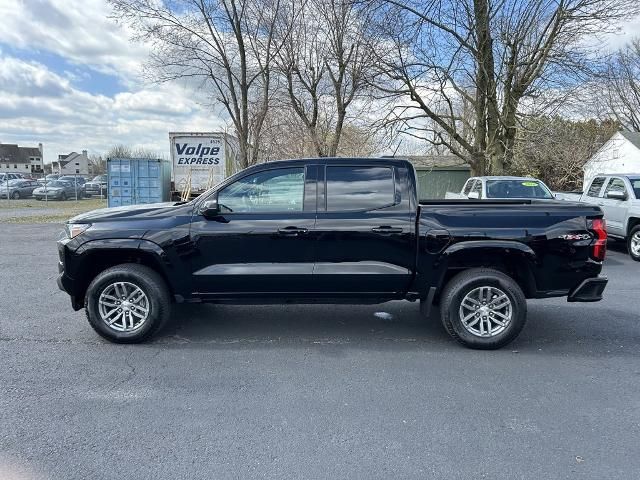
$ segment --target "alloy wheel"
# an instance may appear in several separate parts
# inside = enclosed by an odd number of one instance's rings
[[[635,232],[631,239],[630,243],[630,247],[631,253],[634,256],[640,256],[640,231],[636,231],[638,232]]]
[[[148,297],[141,288],[134,284],[129,282],[115,282],[105,287],[100,295],[98,305],[98,310],[102,321],[110,328],[119,332],[132,332],[141,328],[148,319],[150,308],[150,303]]]
[[[492,337],[500,334],[508,327],[511,322],[513,314],[513,308],[511,300],[504,291],[496,287],[490,286],[483,286],[471,290],[463,299],[459,308],[459,314],[460,320],[465,329],[472,334],[479,337]]]

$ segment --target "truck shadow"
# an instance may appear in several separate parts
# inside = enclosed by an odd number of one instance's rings
[[[464,348],[451,339],[440,324],[438,308],[434,308],[431,319],[422,319],[417,304],[405,302],[391,302],[378,305],[273,305],[266,306],[180,305],[174,309],[172,322],[153,343],[159,344],[213,346],[223,348],[308,348],[316,346],[332,356],[351,348],[438,351]],[[613,310],[604,306],[572,304],[545,301],[529,303],[529,320],[518,338],[499,352],[554,352],[563,355],[570,352],[592,355],[617,353],[627,355],[640,356],[640,318],[624,310]]]
[[[442,345],[451,344],[451,340],[441,327],[437,310],[431,319],[425,320],[420,315],[418,305],[406,302],[392,302],[378,305],[262,305],[242,306],[220,305],[179,305],[174,308],[171,323],[155,342],[162,343],[191,343],[250,347],[305,346],[317,345],[326,347],[361,346],[369,344],[403,346],[411,348],[414,344],[427,342]]]

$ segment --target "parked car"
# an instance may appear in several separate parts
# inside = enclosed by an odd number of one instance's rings
[[[38,187],[33,191],[33,195],[36,200],[50,199],[65,200],[69,198],[75,198],[76,192],[76,188],[73,183],[59,180],[54,180],[46,183],[46,185]]]
[[[86,192],[85,188],[86,180],[85,178],[79,175],[63,175],[58,178],[58,181],[68,182],[72,184],[77,184],[77,197],[81,198],[86,196]],[[75,189],[73,195],[75,199],[76,194]]]
[[[616,174],[598,175],[592,179],[583,193],[556,193],[557,198],[564,200],[581,202],[600,206],[604,212],[604,217],[607,223],[608,235],[613,238],[625,240],[631,257],[634,261],[640,261],[640,173],[635,174]]]
[[[85,184],[85,190],[88,195],[95,195],[106,196],[107,192],[107,175],[97,175],[90,181]]]
[[[4,182],[7,180],[22,179],[22,178],[21,174],[17,173],[0,173],[0,182]]]
[[[608,280],[600,274],[606,248],[606,233],[600,207],[547,200],[450,200],[418,201],[415,169],[408,161],[397,159],[338,159],[327,158],[272,162],[253,166],[234,175],[189,203],[140,205],[96,210],[67,220],[64,237],[59,242],[59,287],[70,295],[74,310],[86,307],[88,320],[97,333],[114,342],[131,343],[146,340],[168,322],[171,302],[288,303],[292,302],[375,303],[402,299],[421,302],[421,312],[427,317],[435,300],[439,301],[442,322],[452,337],[468,347],[484,349],[500,348],[515,339],[526,322],[526,298],[567,297],[568,301],[599,301]]]
[[[34,190],[39,186],[37,182],[33,180],[18,179],[14,179],[0,184],[0,198],[10,198],[14,199],[27,198],[31,197]]]
[[[553,199],[554,197],[549,188],[541,181],[537,179],[529,177],[495,176],[485,176],[483,177],[473,177],[468,179],[459,193],[447,192],[445,198],[450,199],[463,199],[467,198],[474,199]]]

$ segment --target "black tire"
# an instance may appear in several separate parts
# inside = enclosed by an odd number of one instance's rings
[[[162,277],[156,272],[150,268],[139,264],[121,264],[103,271],[92,281],[87,290],[84,304],[88,321],[94,330],[105,339],[115,343],[139,343],[148,339],[161,330],[170,319],[170,293]],[[128,282],[140,288],[145,294],[149,301],[149,314],[143,324],[136,330],[129,332],[117,331],[106,324],[102,319],[99,312],[99,299],[102,292],[115,282]]]
[[[20,193],[17,191],[15,191],[12,196],[13,199],[16,200],[20,199]]]
[[[632,242],[634,235],[636,235],[640,236],[640,225],[638,225],[631,229],[631,230],[627,238],[627,246],[630,257],[635,261],[639,261],[640,263],[640,251],[636,254],[634,254],[634,252],[632,248]]]
[[[59,197],[61,201],[65,201],[67,197],[66,196],[65,192],[62,192]]]
[[[441,296],[441,320],[447,332],[457,341],[468,348],[489,350],[498,349],[512,342],[519,334],[526,323],[527,311],[526,298],[518,284],[510,277],[499,271],[486,268],[474,268],[462,272],[453,277],[446,285]],[[460,307],[465,296],[479,287],[492,287],[500,290],[509,298],[511,305],[511,317],[505,328],[493,336],[479,336],[469,331],[464,325],[460,315]]]

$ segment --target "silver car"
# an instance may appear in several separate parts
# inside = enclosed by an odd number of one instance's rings
[[[0,184],[0,198],[10,198],[14,199],[27,198],[31,197],[34,190],[40,186],[35,180],[15,179]]]

